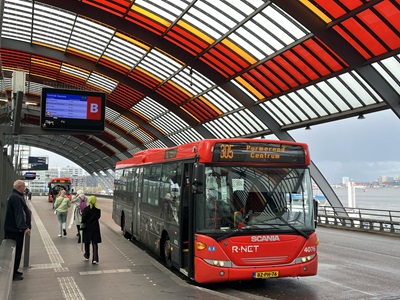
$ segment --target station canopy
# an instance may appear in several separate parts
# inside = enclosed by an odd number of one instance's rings
[[[2,78],[2,90],[10,94],[12,83],[11,77],[13,70],[26,72],[26,86],[20,126],[39,126],[40,97],[43,86],[106,92],[107,96],[105,132],[101,135],[21,135],[18,140],[22,144],[42,148],[62,155],[92,174],[113,169],[116,162],[147,148],[168,147],[206,138],[271,136],[278,139],[293,140],[289,133],[291,130],[388,109],[400,117],[400,0],[272,0],[162,0],[153,1],[141,0],[83,0],[53,1],[3,0],[0,47]],[[10,99],[0,105],[0,122],[4,125],[9,124]]]

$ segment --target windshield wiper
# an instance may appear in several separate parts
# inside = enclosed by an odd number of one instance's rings
[[[239,229],[235,229],[229,233],[216,239],[217,243],[218,242],[222,240],[236,235],[237,233],[242,232],[247,229],[252,228],[258,228],[260,227],[253,225],[249,225],[251,226],[247,226]]]
[[[216,239],[217,242],[219,242],[224,239],[228,238],[235,235],[240,231],[242,231],[242,229],[236,229],[227,234]]]
[[[293,229],[304,237],[307,238],[310,236],[304,232],[300,229],[292,225],[285,220],[281,217],[276,217],[280,220],[286,225],[290,227],[292,229]]]

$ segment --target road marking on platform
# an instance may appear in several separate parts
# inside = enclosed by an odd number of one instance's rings
[[[47,269],[60,269],[62,268],[61,264],[57,264],[59,263],[55,264],[34,264],[30,265],[30,268],[33,269],[42,269],[40,270]]]
[[[32,269],[48,269],[52,268],[56,272],[64,272],[69,271],[68,268],[61,266],[64,262],[63,259],[47,231],[44,225],[32,204],[28,204],[32,213],[32,217],[34,218],[37,228],[45,247],[46,251],[51,262],[50,264],[39,264],[31,265]],[[64,299],[71,300],[84,300],[86,299],[80,290],[78,286],[72,277],[57,277],[58,282]]]
[[[79,272],[79,274],[84,276],[87,275],[91,275],[106,274],[123,273],[129,273],[132,271],[129,269],[115,269],[113,270],[103,270],[95,271]]]
[[[84,296],[75,282],[73,277],[58,277],[57,279],[64,297],[65,299],[70,300],[85,300]]]
[[[32,213],[32,215],[35,221],[37,228],[45,247],[47,253],[51,262],[54,266],[54,270],[57,272],[63,272],[68,271],[68,268],[65,268],[60,265],[65,262],[64,261],[63,259],[47,231],[44,225],[32,204],[28,202],[28,204]]]

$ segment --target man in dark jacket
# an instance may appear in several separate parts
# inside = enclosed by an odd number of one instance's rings
[[[24,181],[20,180],[16,180],[13,185],[13,190],[10,195],[7,201],[7,206],[4,226],[5,234],[5,239],[13,239],[16,243],[16,248],[14,266],[13,280],[23,280],[22,273],[18,271],[22,255],[23,244],[24,240],[24,235],[29,235],[31,232],[31,212],[27,206],[24,196],[25,185]]]

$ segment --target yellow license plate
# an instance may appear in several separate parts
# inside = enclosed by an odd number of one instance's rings
[[[279,277],[279,271],[271,271],[269,272],[256,272],[253,274],[253,278],[259,279],[266,278],[270,278]]]

